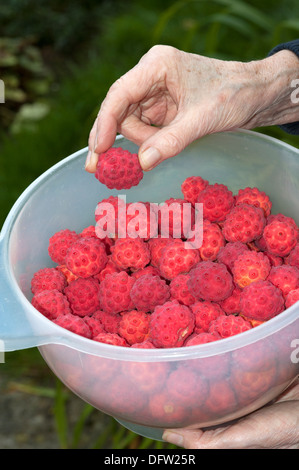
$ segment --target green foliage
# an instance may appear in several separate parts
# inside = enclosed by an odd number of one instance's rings
[[[230,60],[250,60],[264,57],[274,45],[280,41],[293,39],[289,32],[292,28],[292,34],[298,35],[298,21],[292,19],[299,11],[299,6],[295,2],[293,11],[282,11],[280,2],[259,2],[239,0],[177,0],[161,13],[153,32],[153,43],[160,42],[170,44],[181,49],[192,52]]]
[[[68,402],[71,393],[57,378],[56,383],[56,390],[51,389],[41,390],[41,393],[50,396],[50,391],[54,392],[54,402],[53,411],[57,434],[60,444],[61,449],[77,449],[81,447],[83,441],[86,441],[86,434],[88,434],[88,421],[92,415],[101,413],[89,404],[82,402],[80,413],[75,426],[70,426],[70,419],[68,407]],[[127,429],[121,425],[111,417],[106,417],[107,424],[102,432],[95,440],[91,440],[87,446],[90,449],[144,449],[148,448],[155,449],[159,448],[166,449],[178,448],[176,446],[162,442],[154,441],[148,438],[142,437]]]
[[[23,110],[23,106],[27,105],[27,116],[35,121],[46,114],[48,109],[44,102],[42,109],[34,104],[49,94],[51,81],[51,75],[50,70],[46,67],[39,49],[36,47],[32,38],[23,39],[21,38],[0,38],[0,77],[3,81],[5,86],[5,104],[0,106],[0,126],[5,129],[11,128],[14,124],[17,116]],[[32,106],[28,108],[28,103]],[[20,125],[20,121],[15,125]]]
[[[33,37],[37,40],[40,47],[49,47],[57,52],[74,55],[77,50],[91,41],[86,39],[99,33],[101,29],[103,15],[111,11],[113,7],[117,6],[119,2],[106,0],[66,0],[62,1],[58,0],[12,0],[1,3],[0,22],[0,30],[2,35],[10,37],[29,37]]]

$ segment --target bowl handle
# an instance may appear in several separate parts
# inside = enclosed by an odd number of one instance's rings
[[[0,353],[11,351],[24,349],[50,343],[53,342],[53,326],[51,329],[51,322],[44,318],[37,312],[35,318],[35,310],[25,296],[21,294],[8,268],[8,261],[5,254],[6,250],[4,248],[6,243],[5,238],[1,240],[0,235]],[[3,362],[3,354],[0,354],[0,362]]]

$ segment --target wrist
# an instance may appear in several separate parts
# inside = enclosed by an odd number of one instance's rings
[[[282,50],[271,56],[261,60],[252,62],[246,64],[253,86],[253,94],[252,98],[256,103],[257,109],[255,115],[251,118],[246,127],[253,127],[271,125],[279,125],[294,122],[299,120],[299,59],[294,53],[288,50]]]

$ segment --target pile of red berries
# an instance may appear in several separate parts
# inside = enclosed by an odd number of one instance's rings
[[[191,223],[195,220],[197,203],[201,203],[203,208],[202,243],[200,247],[192,246],[192,236],[175,237],[175,228],[184,225],[184,211],[170,212],[168,238],[163,237],[161,229],[162,219],[158,212],[152,211],[150,203],[145,201],[145,217],[138,219],[139,237],[119,237],[116,231],[99,239],[98,225],[104,215],[95,211],[95,223],[77,233],[66,228],[55,233],[49,240],[48,253],[56,267],[45,267],[34,274],[31,285],[33,295],[32,303],[37,310],[57,324],[75,333],[93,340],[119,346],[145,348],[169,348],[194,345],[219,340],[251,329],[279,314],[299,300],[299,229],[292,218],[282,214],[271,214],[271,199],[261,189],[248,187],[240,190],[235,195],[225,184],[211,183],[199,176],[191,176],[181,183],[182,198],[165,200],[165,207],[176,201],[181,209],[187,202],[191,207]],[[135,156],[131,158],[129,152],[118,149],[101,157],[96,175],[104,184],[107,178],[113,181],[108,187],[127,188],[137,184],[143,178]],[[117,196],[110,196],[106,201],[114,206],[114,228],[124,221],[126,227],[134,222],[133,205],[124,203]]]

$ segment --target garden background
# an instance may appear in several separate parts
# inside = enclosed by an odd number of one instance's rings
[[[87,145],[88,135],[100,105],[110,85],[135,64],[150,47],[156,44],[167,44],[187,51],[222,59],[246,61],[264,58],[277,43],[299,38],[299,0],[183,0],[179,1],[161,0],[18,0],[7,0],[0,8],[0,77],[5,83],[5,103],[0,104],[0,228],[14,202],[28,185],[42,173],[61,159]],[[45,364],[37,349],[5,353],[5,363],[0,365],[0,448],[97,448],[108,449],[169,448],[173,446],[138,436],[122,427],[114,420],[80,400],[64,387]],[[255,129],[298,147],[298,138],[286,134],[277,127]]]

